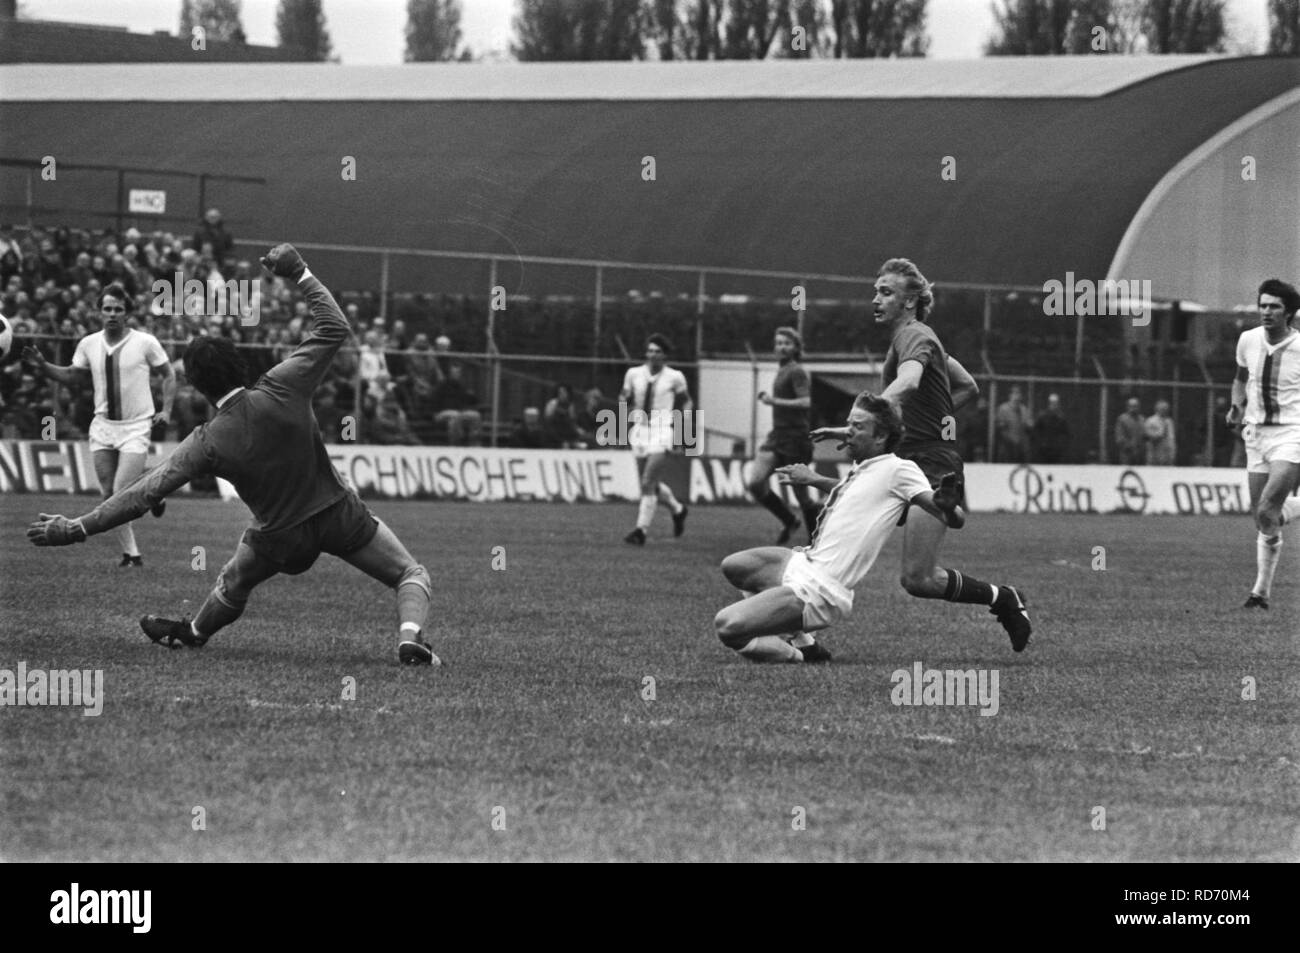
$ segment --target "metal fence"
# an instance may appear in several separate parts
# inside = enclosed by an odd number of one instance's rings
[[[462,366],[464,387],[475,396],[474,408],[481,418],[480,441],[490,447],[509,444],[528,407],[543,411],[561,383],[569,385],[580,412],[588,395],[607,406],[616,401],[626,368],[637,359],[463,351],[384,350],[390,382],[363,379],[359,347],[343,347],[317,403],[317,411],[327,438],[339,439],[343,425],[348,425],[347,438],[366,443],[382,438],[375,432],[377,406],[391,389],[413,438],[420,443],[446,442],[449,435],[438,419],[428,391],[456,363]],[[1129,397],[1137,397],[1144,417],[1153,413],[1156,401],[1168,400],[1176,435],[1178,465],[1227,465],[1241,443],[1222,421],[1231,381],[1126,381],[977,373],[981,397],[957,413],[957,440],[966,461],[1010,462],[998,453],[996,414],[1014,387],[1020,389],[1030,423],[1045,409],[1050,394],[1057,394],[1070,435],[1057,456],[1033,439],[1025,450],[1027,462],[1119,463],[1114,433],[1116,421]],[[706,407],[701,431],[706,454],[753,456],[755,439],[747,426],[727,427],[725,421],[709,420]],[[242,344],[252,381],[288,353],[289,345]],[[182,431],[205,418],[209,411],[197,395],[182,394],[178,401],[191,400],[191,405],[177,410],[173,421]],[[420,400],[409,363],[417,354],[427,363],[432,354],[437,366]],[[43,334],[35,337],[49,354],[71,354],[72,340]],[[687,377],[691,393],[699,400],[699,366],[694,362],[673,362]],[[775,366],[752,358],[757,380],[765,380]],[[68,400],[51,381],[53,404],[46,409],[67,408]],[[814,409],[814,425],[837,423],[824,407]],[[175,359],[183,353],[183,342],[163,342]],[[5,435],[35,437],[37,433],[20,433],[9,419]],[[82,404],[83,427],[88,423],[88,408]]]

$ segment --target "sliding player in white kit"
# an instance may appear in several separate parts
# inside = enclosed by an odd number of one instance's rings
[[[814,438],[838,437],[854,464],[843,480],[821,476],[803,463],[777,469],[786,482],[815,486],[829,492],[810,545],[791,550],[773,546],[753,548],[727,556],[720,566],[727,579],[747,597],[719,611],[714,621],[717,636],[726,645],[755,662],[829,662],[832,655],[807,633],[825,628],[847,617],[854,603],[853,588],[866,576],[903,514],[914,504],[942,521],[954,520],[960,494],[955,474],[944,475],[935,491],[917,463],[894,454],[904,432],[901,416],[892,402],[864,391],[856,398],[845,430],[815,430]],[[798,633],[790,642],[783,635]]]
[[[77,345],[70,367],[50,364],[36,347],[25,347],[23,354],[37,372],[66,385],[83,384],[88,379],[93,383],[94,415],[89,431],[89,445],[104,500],[134,482],[143,473],[153,425],[166,423],[170,418],[177,385],[170,359],[154,336],[126,324],[132,301],[123,286],[112,283],[101,292],[98,304],[104,328],[83,338]],[[144,565],[131,524],[126,522],[115,530],[122,552],[120,567]],[[150,378],[151,369],[163,374],[163,408],[155,414]],[[161,517],[166,504],[161,500],[150,512]]]
[[[662,334],[653,334],[647,339],[645,364],[628,369],[620,395],[620,410],[629,422],[629,441],[636,457],[641,480],[641,496],[636,526],[623,539],[630,544],[644,546],[658,501],[668,507],[672,515],[675,536],[682,536],[688,507],[677,500],[671,489],[661,478],[668,454],[674,451],[679,435],[689,432],[683,423],[693,408],[685,375],[665,364],[671,346]]]
[[[1293,495],[1300,484],[1300,332],[1291,326],[1300,305],[1300,294],[1294,286],[1275,278],[1262,282],[1256,295],[1261,324],[1240,334],[1237,349],[1237,373],[1232,385],[1231,407],[1225,419],[1230,427],[1241,423],[1247,458],[1247,473],[1252,511],[1258,533],[1256,543],[1257,579],[1243,608],[1269,609],[1270,588],[1282,548],[1282,525],[1300,516],[1300,501]]]

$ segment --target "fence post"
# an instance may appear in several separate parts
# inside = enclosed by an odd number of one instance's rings
[[[986,461],[991,462],[1003,462],[995,459],[996,435],[996,412],[998,405],[998,381],[996,377],[991,377],[989,387],[989,400],[986,430]]]
[[[703,350],[703,321],[705,305],[705,271],[699,273],[697,292],[697,302],[695,354],[696,362],[701,358]]]
[[[116,231],[119,238],[123,229],[123,224],[124,210],[126,201],[125,186],[125,170],[119,169],[117,173],[117,196],[116,219]]]
[[[591,388],[596,386],[598,370],[597,363],[599,359],[599,345],[602,323],[603,275],[603,266],[597,264],[595,280],[595,301],[593,317],[593,338],[592,345]]]
[[[490,259],[489,286],[487,297],[488,303],[488,310],[486,328],[486,350],[491,354],[496,350],[494,333],[495,329],[495,311],[493,304],[494,290],[497,284],[497,258]]]
[[[805,307],[800,309],[797,313],[796,329],[800,336],[800,340],[806,340],[805,323],[806,306],[808,295],[808,288],[809,282],[805,279],[801,279],[801,286],[804,290],[804,303]]]
[[[356,362],[356,369],[354,375],[354,418],[356,425],[356,444],[363,443],[365,435],[363,427],[363,392],[364,382],[361,370],[360,349],[348,345],[349,349],[355,350]]]
[[[1109,381],[1099,360],[1094,354],[1092,358],[1100,383],[1099,415],[1100,419],[1099,436],[1099,448],[1098,463],[1103,464],[1108,464],[1108,443],[1107,439],[1109,411],[1108,407],[1109,391]]]
[[[490,444],[495,449],[498,445],[499,419],[500,415],[501,377],[501,360],[500,353],[493,344],[491,351],[492,359],[492,397],[491,401],[492,413],[492,422]]]
[[[388,318],[389,276],[389,267],[390,261],[388,252],[384,251],[381,255],[380,298],[380,317],[384,318],[386,323]]]
[[[206,201],[206,189],[207,173],[200,173],[199,178],[198,205],[198,212],[196,217],[196,221],[202,222],[206,211],[205,207]]]

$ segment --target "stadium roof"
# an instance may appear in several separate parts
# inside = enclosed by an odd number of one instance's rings
[[[418,101],[729,100],[971,98],[1083,98],[1107,95],[1156,76],[1206,63],[1204,56],[1173,55],[1141,57],[1076,56],[1051,58],[1003,57],[964,61],[896,60],[777,60],[750,62],[420,64],[346,67],[333,64],[244,64],[235,70],[224,64],[167,64],[32,65],[0,68],[0,96],[21,101]]]
[[[269,184],[255,202],[214,197],[240,234],[323,242],[868,276],[883,258],[906,254],[939,282],[1038,287],[1067,273],[1100,279],[1126,262],[1140,262],[1157,298],[1187,299],[1218,308],[1249,300],[1260,270],[1294,276],[1300,253],[1300,163],[1291,136],[1298,110],[1277,104],[1300,85],[1300,58],[1149,57],[1092,56],[944,61],[737,62],[354,67],[311,65],[12,66],[0,68],[0,128],[23,131],[2,150],[20,156],[265,176]],[[539,287],[535,268],[530,282],[506,283],[510,292],[542,293],[590,287],[587,278],[556,288]],[[1247,183],[1238,172],[1245,143],[1259,173]],[[356,181],[339,178],[343,156],[356,158]],[[1152,204],[1195,208],[1192,218],[1166,214]],[[1141,209],[1150,241],[1130,229]],[[641,175],[648,156],[656,161],[653,181]],[[1201,185],[1179,189],[1170,176]]]

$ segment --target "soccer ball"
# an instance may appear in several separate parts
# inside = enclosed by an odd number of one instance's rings
[[[0,312],[0,362],[2,362],[8,357],[13,345],[13,329],[11,324],[7,318]]]

